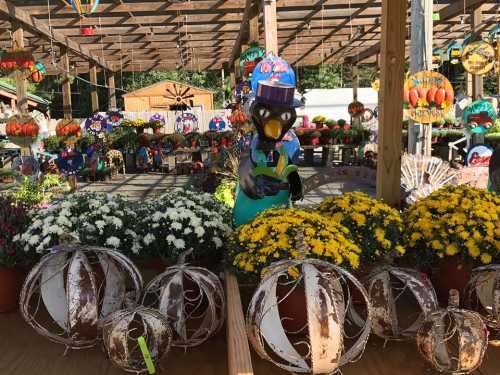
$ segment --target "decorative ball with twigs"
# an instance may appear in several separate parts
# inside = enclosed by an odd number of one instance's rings
[[[100,329],[104,318],[123,307],[128,298],[138,302],[143,283],[141,275],[133,263],[125,256],[119,252],[111,249],[70,244],[64,244],[52,248],[50,253],[44,256],[28,275],[22,289],[20,299],[20,311],[26,322],[40,334],[57,343],[63,344],[68,348],[85,348],[94,346],[100,338]],[[132,290],[126,290],[130,284]]]

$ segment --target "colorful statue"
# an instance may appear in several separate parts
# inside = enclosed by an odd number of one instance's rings
[[[242,156],[239,168],[239,180],[236,195],[236,201],[233,213],[234,220],[237,227],[250,221],[260,212],[271,207],[288,207],[291,200],[300,200],[303,196],[302,185],[297,166],[293,164],[299,146],[298,141],[293,132],[288,134],[296,119],[296,113],[295,108],[302,106],[301,102],[294,99],[295,86],[282,83],[268,81],[259,81],[257,87],[255,100],[252,105],[251,110],[252,119],[257,133],[254,138],[249,152]]]

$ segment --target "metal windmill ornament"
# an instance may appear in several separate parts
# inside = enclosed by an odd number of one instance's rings
[[[172,91],[169,87],[166,87],[167,94],[163,96],[169,100],[174,101],[176,107],[181,107],[186,109],[191,108],[191,102],[187,99],[193,98],[195,95],[190,93],[191,87],[184,88],[174,83]]]
[[[188,251],[181,255],[178,264],[168,268],[161,274],[156,277],[146,286],[143,299],[143,305],[159,310],[170,322],[174,330],[173,346],[186,348],[196,346],[201,344],[217,333],[224,323],[225,315],[225,296],[223,287],[218,277],[206,268],[191,266],[185,263],[185,257],[192,251]]]
[[[159,311],[141,306],[118,311],[114,313],[105,320],[103,328],[103,342],[107,355],[114,365],[128,372],[132,372],[138,374],[149,372],[154,373],[169,351],[172,341],[172,332],[167,319]]]
[[[142,278],[136,267],[128,258],[118,251],[105,248],[68,244],[55,247],[36,264],[28,275],[23,286],[20,297],[20,311],[26,322],[40,334],[55,342],[74,349],[92,347],[98,342],[103,319],[112,313],[122,308],[127,300],[138,301],[143,284]]]
[[[455,374],[468,374],[480,367],[488,344],[488,331],[480,315],[471,311],[459,308],[459,292],[455,290],[450,290],[449,308],[436,310],[425,321],[420,328],[417,335],[417,343],[419,351],[426,360],[431,363],[437,371]]]
[[[371,311],[366,291],[359,281],[349,273],[336,265],[316,259],[278,261],[271,265],[256,290],[249,305],[246,320],[248,339],[261,358],[268,360],[284,370],[295,373],[318,374],[329,374],[337,372],[341,366],[359,359],[363,352],[370,333]],[[351,324],[347,318],[353,308],[351,297],[354,287],[361,295],[366,306],[366,318],[361,329]]]
[[[480,313],[490,332],[489,343],[495,346],[500,346],[500,265],[490,265],[476,268],[472,271],[472,275],[465,289],[465,304],[468,308]]]

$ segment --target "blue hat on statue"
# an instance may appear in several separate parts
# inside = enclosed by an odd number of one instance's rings
[[[295,98],[295,86],[275,81],[259,81],[257,85],[257,89],[255,93],[255,102],[265,104],[291,108],[302,107],[304,104],[299,100]]]

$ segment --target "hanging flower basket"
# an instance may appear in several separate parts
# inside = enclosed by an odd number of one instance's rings
[[[62,119],[57,123],[56,128],[56,135],[60,137],[75,136],[79,136],[81,132],[81,130],[80,125],[76,124],[72,119]]]
[[[94,35],[94,29],[91,27],[83,27],[80,29],[81,35],[86,36],[90,36]]]
[[[0,58],[0,68],[1,70],[9,72],[17,70],[30,70],[35,67],[35,63],[32,55],[29,51],[22,49],[17,49],[5,52],[4,52]]]
[[[9,118],[6,123],[6,133],[9,138],[11,142],[22,147],[29,147],[33,142],[33,141],[38,135],[39,130],[38,126],[33,118],[29,116],[16,115]]]

